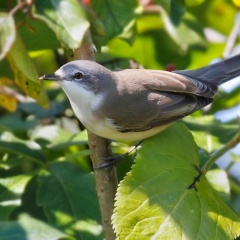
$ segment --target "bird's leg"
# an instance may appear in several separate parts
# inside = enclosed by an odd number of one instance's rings
[[[93,169],[97,169],[108,168],[118,163],[122,160],[133,151],[137,149],[137,147],[144,141],[142,140],[140,141],[136,144],[136,145],[132,147],[125,153],[120,155],[114,156],[110,156],[105,158],[106,161]]]

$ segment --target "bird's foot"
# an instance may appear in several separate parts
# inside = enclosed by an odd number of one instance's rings
[[[94,168],[97,169],[109,168],[111,167],[118,163],[125,158],[128,154],[128,152],[120,155],[115,156],[111,156],[104,158],[105,162]]]
[[[115,165],[121,161],[133,151],[137,149],[137,147],[144,141],[142,140],[140,141],[136,144],[136,145],[129,149],[126,153],[119,155],[115,156],[111,156],[104,158],[105,162],[96,167],[93,168],[95,169],[100,169],[107,168],[111,167]]]

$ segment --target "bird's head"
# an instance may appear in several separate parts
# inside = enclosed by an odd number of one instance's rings
[[[59,68],[54,74],[45,75],[39,78],[40,80],[44,80],[57,81],[61,86],[69,98],[72,99],[87,96],[100,93],[106,87],[110,87],[111,83],[112,72],[104,67],[100,65],[95,62],[86,60],[77,60],[68,63]]]

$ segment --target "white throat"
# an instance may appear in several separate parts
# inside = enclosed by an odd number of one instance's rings
[[[111,122],[113,121],[106,116],[100,117],[95,114],[95,110],[100,108],[101,104],[103,100],[101,95],[96,95],[92,92],[88,91],[80,86],[76,82],[68,81],[61,81],[59,82],[69,99],[74,112],[77,117],[87,129],[99,136],[115,140],[140,140],[152,136],[168,127],[170,124],[162,126],[157,127],[143,132],[130,132],[124,133],[117,131],[116,126]]]

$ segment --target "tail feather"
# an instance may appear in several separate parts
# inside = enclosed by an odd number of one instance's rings
[[[240,76],[240,55],[237,55],[233,57],[217,63],[195,70],[185,70],[173,71],[176,73],[182,75],[199,80],[199,81],[212,83],[217,85],[217,86],[234,78],[238,76]]]

